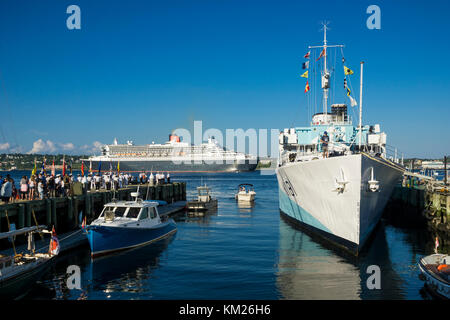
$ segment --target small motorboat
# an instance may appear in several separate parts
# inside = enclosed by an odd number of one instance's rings
[[[133,201],[115,201],[105,204],[101,214],[90,225],[86,226],[87,236],[91,249],[91,258],[150,244],[167,237],[176,232],[177,228],[174,220],[165,215],[159,215],[158,208],[159,203],[156,201],[145,201],[139,198],[139,192],[135,192],[131,194],[136,199]]]
[[[198,195],[197,194],[197,198],[198,199],[187,202],[187,207],[188,211],[198,213],[202,213],[206,211],[216,209],[218,204],[218,203],[217,199],[211,197],[211,192],[210,188],[205,185],[203,186],[197,187]]]
[[[450,299],[450,256],[445,254],[433,254],[428,256],[421,258],[418,265],[422,273],[422,277],[424,280],[427,288],[433,293],[439,297],[447,299]]]
[[[46,226],[33,226],[7,232],[0,233],[0,239],[8,238],[13,239],[17,236],[25,234],[28,236],[28,247],[29,253],[17,253],[13,243],[14,255],[8,255],[0,254],[0,299],[19,299],[27,294],[35,282],[40,279],[50,265],[54,258],[59,252],[59,243],[56,237],[56,232],[51,232],[46,230]],[[35,252],[34,233],[37,232],[52,233],[48,252]]]
[[[255,198],[256,193],[254,190],[254,186],[251,184],[245,183],[243,184],[239,184],[238,189],[238,193],[235,195],[235,199],[239,202],[253,202]]]

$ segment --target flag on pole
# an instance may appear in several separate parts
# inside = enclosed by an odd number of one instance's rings
[[[352,103],[350,103],[352,107],[356,106],[357,104],[356,100],[351,96],[350,95],[348,96],[351,102]]]
[[[101,172],[101,160],[99,162],[98,171],[99,175]]]
[[[438,253],[439,241],[437,236],[435,239],[435,253],[437,254]]]
[[[325,48],[324,48],[317,59],[315,60],[317,61],[325,55]]]
[[[86,231],[86,216],[85,216],[82,222],[81,229],[82,227],[82,230]]]
[[[55,176],[55,165],[54,160],[53,158],[51,173],[52,176]]]
[[[308,71],[310,70],[308,70],[302,74],[301,77],[308,78]]]
[[[117,171],[120,175],[120,161],[119,159],[117,166]]]
[[[45,166],[46,158],[44,157],[42,164],[42,171],[45,175]]]
[[[344,74],[346,75],[350,75],[354,73],[352,70],[345,66],[344,67]]]
[[[49,249],[51,254],[54,255],[58,255],[58,254],[60,250],[59,241],[56,234],[54,226],[53,226],[52,230],[52,234]]]
[[[310,57],[310,50],[308,53],[304,55],[305,60],[306,59],[309,59]]]
[[[66,172],[66,168],[65,159],[63,156],[63,161],[62,176],[64,177]]]
[[[37,168],[36,165],[36,159],[35,157],[34,163],[34,167],[32,171],[31,175],[36,175]]]
[[[303,69],[308,69],[309,67],[309,61],[307,61],[303,63],[302,66]]]
[[[81,175],[84,176],[84,161],[82,161],[81,168]]]
[[[353,107],[357,105],[357,103],[355,99],[350,95],[351,93],[351,92],[347,85],[346,86],[346,82],[345,80],[344,84],[347,91],[347,96],[349,97],[351,106]]]
[[[92,160],[90,160],[89,171],[91,174],[92,170]]]
[[[310,89],[308,81],[307,82],[305,87],[305,91],[303,92],[307,93]]]

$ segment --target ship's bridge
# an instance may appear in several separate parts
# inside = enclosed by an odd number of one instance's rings
[[[327,125],[331,124],[340,125],[351,125],[352,121],[347,112],[347,104],[332,104],[331,107],[331,113],[318,113],[314,114],[312,118],[311,125]]]

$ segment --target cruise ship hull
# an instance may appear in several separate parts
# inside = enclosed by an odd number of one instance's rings
[[[379,221],[395,185],[400,181],[402,174],[402,168],[397,165],[380,158],[372,157],[365,154],[357,154],[309,161],[289,163],[276,169],[279,188],[279,200],[281,213],[313,236],[318,236],[322,239],[356,255],[363,247],[375,227]],[[376,180],[379,187],[377,191],[370,191],[369,186],[369,180]],[[343,190],[339,190],[338,186],[344,186]]]
[[[133,160],[121,159],[119,166],[121,172],[153,172],[157,171],[172,172],[219,172],[254,171],[257,165],[257,161],[233,161],[229,163],[222,161],[217,162],[200,160],[201,161],[180,161],[176,162],[171,160]],[[110,171],[110,167],[114,171],[116,171],[118,162],[116,159],[112,160],[105,159],[101,161],[101,171]],[[92,161],[92,171],[98,171],[100,160],[92,160],[86,159],[87,162]]]

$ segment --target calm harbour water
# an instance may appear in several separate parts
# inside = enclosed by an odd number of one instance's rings
[[[371,242],[358,259],[344,257],[316,242],[280,217],[278,206],[278,189],[275,175],[263,175],[257,171],[248,173],[208,174],[172,174],[173,180],[187,181],[188,198],[194,197],[196,187],[203,183],[207,184],[219,201],[218,211],[203,217],[191,218],[183,214],[176,217],[178,231],[174,236],[159,243],[90,262],[89,247],[83,248],[60,255],[55,264],[32,289],[25,299],[236,299],[429,299],[424,291],[417,264],[419,257],[431,253],[429,244],[420,230],[395,228],[383,221],[377,229]],[[239,207],[234,198],[238,183],[253,183],[257,193],[254,207]],[[81,268],[81,290],[69,290],[66,286],[66,266],[74,264]],[[368,265],[379,265],[381,272],[381,290],[369,290],[366,286]]]

